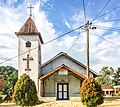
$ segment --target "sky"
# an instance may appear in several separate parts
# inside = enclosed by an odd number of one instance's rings
[[[18,39],[14,32],[18,32],[28,18],[29,16],[29,9],[27,8],[31,5],[35,8],[32,11],[32,16],[35,23],[39,32],[40,32],[45,43],[59,36],[80,26],[84,26],[83,27],[52,42],[48,44],[42,46],[42,64],[60,52],[64,52],[71,56],[79,61],[84,64],[86,63],[86,34],[85,25],[88,20],[91,22],[91,26],[89,35],[90,41],[89,39],[90,45],[90,68],[99,73],[102,67],[107,66],[112,67],[116,70],[120,65],[120,29],[119,30],[120,24],[120,0],[0,0],[0,66],[7,65],[15,67],[17,70],[18,64],[17,57],[13,59],[6,62],[5,61],[18,55]],[[91,29],[95,27],[97,29]],[[83,6],[84,3],[84,8]]]

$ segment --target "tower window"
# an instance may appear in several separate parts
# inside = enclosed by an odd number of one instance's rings
[[[29,41],[26,42],[26,47],[31,47],[31,42]]]

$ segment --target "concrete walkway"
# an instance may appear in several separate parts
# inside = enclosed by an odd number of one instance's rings
[[[80,101],[73,101],[68,100],[64,101],[55,101],[44,103],[34,106],[35,107],[84,107]],[[113,99],[115,100],[111,100],[105,101],[102,105],[96,106],[99,107],[120,107],[120,99]],[[4,104],[0,104],[0,107],[19,107],[21,106],[17,106],[13,103],[6,103]]]
[[[53,102],[45,103],[35,106],[36,107],[83,107],[82,103],[78,102],[66,101],[55,101]]]
[[[33,106],[36,107],[83,107],[83,105],[79,102],[63,101],[52,101],[54,102],[43,103],[39,105]],[[0,104],[0,107],[20,107],[18,106],[17,106],[13,103],[3,103],[5,104]]]
[[[18,107],[20,106],[16,106],[15,103],[2,103],[1,105],[0,103],[0,107]]]

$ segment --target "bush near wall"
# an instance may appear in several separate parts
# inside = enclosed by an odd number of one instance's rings
[[[32,106],[37,104],[38,100],[37,92],[35,84],[33,80],[29,78],[31,77],[27,76],[29,75],[23,74],[20,78],[16,83],[15,88],[14,86],[13,100],[16,104],[22,106],[22,107],[25,106]]]
[[[96,81],[93,77],[88,77],[90,78],[85,79],[83,82],[82,86],[80,90],[81,102],[82,100],[83,105],[86,105],[86,107],[96,107],[98,105],[102,104],[104,102],[103,93],[101,86],[102,85],[97,84],[99,83],[97,82]]]
[[[0,103],[2,103],[2,96],[0,94]]]
[[[120,96],[120,93],[116,93],[115,96]]]

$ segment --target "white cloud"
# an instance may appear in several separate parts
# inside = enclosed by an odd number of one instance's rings
[[[19,31],[19,30],[25,22],[27,19],[29,15],[29,11],[27,10],[27,6],[29,6],[32,2],[32,0],[25,0],[22,4],[15,8],[11,6],[6,6],[0,7],[0,15],[1,13],[0,20],[0,30],[0,51],[1,49],[0,56],[0,62],[4,61],[8,58],[14,57],[17,53],[17,38],[14,32]],[[97,36],[95,36],[94,32],[99,35],[117,44],[119,44],[120,36],[119,38],[119,33],[115,32],[113,32],[108,34],[107,35],[105,30],[97,28],[93,33],[92,29],[90,32],[90,65],[93,70],[95,70],[99,71],[103,66],[108,65],[106,66],[118,67],[120,62],[119,58],[120,54],[119,47],[116,47],[106,41],[101,39]],[[41,32],[41,34],[45,43],[48,41],[53,39],[60,35],[54,28],[53,23],[49,21],[45,12],[41,10],[41,8],[44,4],[48,2],[48,0],[43,0],[37,1],[39,0],[33,0],[34,2],[33,17],[34,19],[39,32]],[[50,43],[43,46],[42,47],[42,57],[44,63],[46,61],[61,51],[68,52],[68,51],[77,37],[77,34],[72,34],[64,36],[61,40],[61,38],[55,41]],[[85,60],[86,40],[86,34],[84,31],[80,36],[78,40],[76,42],[74,46],[71,50],[69,54],[76,59],[85,64]],[[77,10],[73,15],[70,20],[69,23],[64,19],[65,25],[69,28],[75,28],[79,26],[84,24],[84,15],[82,11]],[[5,63],[13,66],[17,68],[17,57],[16,59],[9,62]],[[107,22],[109,23],[96,24],[96,25],[103,26],[112,27],[114,23]],[[13,2],[9,1],[9,5]],[[16,0],[14,1],[17,2]]]
[[[72,28],[74,28],[84,24],[84,16],[83,11],[75,10],[73,16],[71,18],[71,23],[70,23]]]
[[[119,65],[120,61],[118,57],[120,56],[119,48],[120,48],[119,46],[113,46],[113,44],[109,43],[108,42],[104,40],[97,36],[101,36],[110,41],[114,43],[119,45],[119,39],[120,41],[119,33],[114,31],[115,32],[107,32],[109,31],[105,30],[105,27],[110,27],[110,28],[114,26],[114,24],[113,22],[109,22],[101,23],[100,19],[95,21],[100,23],[92,24],[91,28],[95,26],[98,29],[94,30],[90,29],[90,33],[89,37],[90,41],[90,67],[94,70],[98,72],[104,66],[111,66],[115,68],[119,67]],[[86,33],[81,34],[84,35],[81,37],[85,37],[83,39],[84,42],[80,41],[79,40],[81,47],[78,47],[78,46],[74,48],[74,52],[72,53],[71,54],[75,57],[78,56],[77,55],[82,53],[83,60],[80,56],[79,58],[77,57],[77,60],[78,58],[80,62],[81,60],[85,65],[85,60],[86,60],[85,56],[86,56],[85,52],[86,46],[85,47],[86,41]],[[84,22],[84,16],[82,12],[83,11],[75,11],[75,15],[74,13],[73,16],[71,20],[73,27],[74,28],[83,24]],[[111,13],[113,18],[114,16],[115,18],[115,13]],[[108,18],[105,20],[110,20],[110,16],[105,17]],[[78,50],[83,50],[81,51],[76,51]],[[76,54],[76,56],[74,54],[73,53],[77,53]],[[95,23],[94,21],[93,23]]]
[[[64,19],[63,18],[63,23],[69,28],[70,28],[70,24]]]
[[[30,5],[33,1],[31,0],[26,0],[20,5],[16,8],[9,5],[12,5],[13,1],[9,0],[8,0],[6,5],[2,6],[0,6],[0,15],[1,13],[0,21],[1,19],[0,23],[1,27],[0,25],[0,50],[1,48],[0,56],[3,56],[1,57],[0,58],[0,62],[4,62],[4,61],[17,55],[18,53],[17,47],[18,43],[17,40],[18,42],[16,35],[14,33],[20,30],[20,29],[23,25],[27,19],[29,15],[29,12],[28,12],[26,7]],[[39,1],[35,0],[33,4],[35,4],[34,6],[33,15],[37,26],[40,31],[43,35],[46,35],[42,38],[46,41],[50,39],[50,38],[54,38],[54,37],[55,30],[51,27],[53,27],[52,23],[49,22],[46,17],[45,13],[42,11],[39,12],[39,9],[42,3],[43,4],[48,1],[46,0]],[[17,58],[2,64],[0,65],[10,65],[15,67],[16,69],[17,67]],[[53,37],[49,37],[48,34],[49,34]],[[2,0],[1,2],[3,2]],[[15,2],[17,2],[16,0]]]

